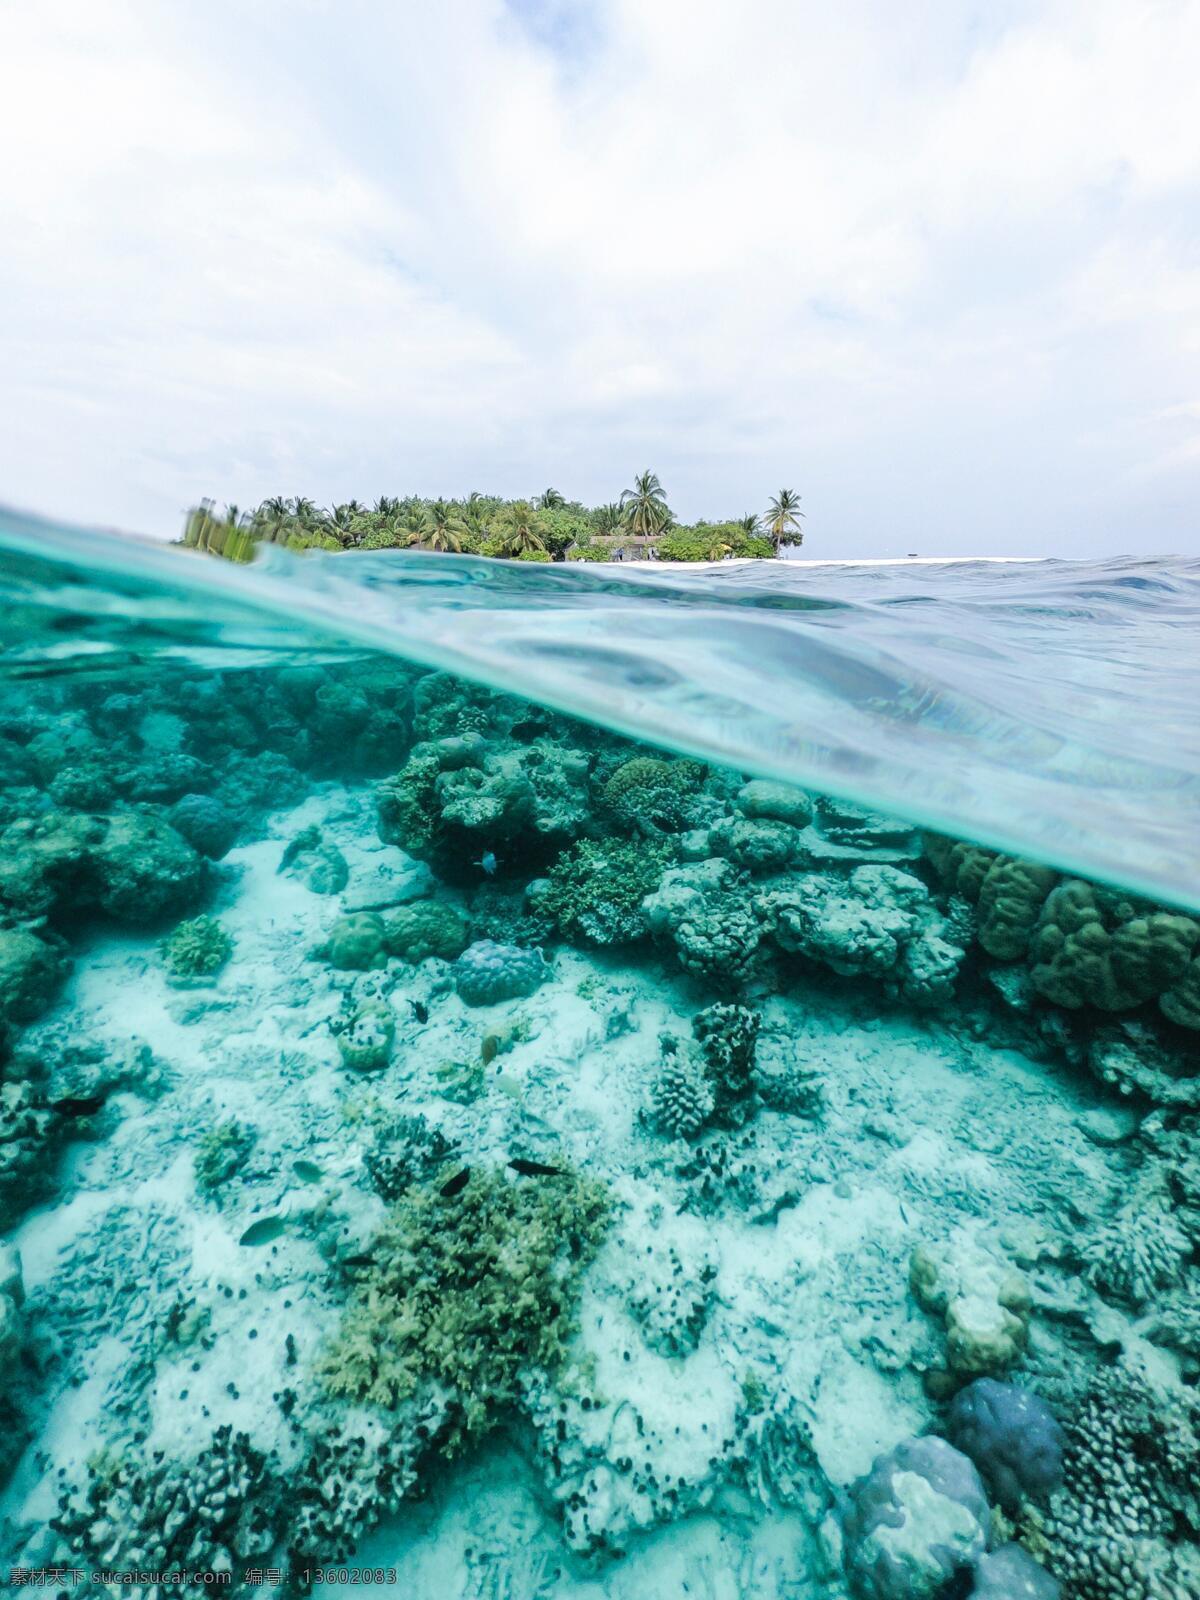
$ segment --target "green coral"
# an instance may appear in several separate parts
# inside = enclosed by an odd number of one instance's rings
[[[190,979],[212,976],[224,966],[232,953],[233,941],[228,933],[216,919],[206,915],[180,923],[161,945],[164,964],[173,978]]]
[[[384,930],[387,947],[391,954],[415,964],[434,956],[444,960],[453,960],[465,949],[469,939],[468,921],[457,909],[442,901],[424,900],[401,907],[390,914],[385,921]]]
[[[686,825],[688,815],[687,798],[699,788],[705,768],[691,760],[668,761],[661,758],[641,755],[633,757],[617,767],[605,783],[602,793],[603,803],[621,822],[632,825],[646,824],[672,831]]]
[[[194,1155],[194,1168],[197,1187],[203,1192],[209,1194],[215,1193],[244,1161],[253,1147],[255,1138],[253,1130],[232,1119],[210,1128],[200,1138]]]
[[[999,856],[991,863],[983,877],[979,890],[977,931],[979,942],[990,955],[1003,960],[1013,960],[1025,955],[1044,902],[1059,880],[1059,875],[1054,869],[1018,858]]]
[[[335,969],[350,971],[365,971],[385,966],[387,962],[384,922],[377,914],[369,912],[355,912],[341,918],[335,923],[321,952]]]
[[[1054,889],[1046,900],[1030,944],[1034,988],[1052,1002],[1074,1010],[1087,1005],[1109,1013],[1130,1009],[1166,993],[1186,975],[1200,936],[1200,923],[1182,914],[1147,909],[1081,880],[1067,880]]]
[[[374,1262],[319,1368],[332,1394],[393,1409],[431,1385],[441,1386],[450,1398],[450,1417],[443,1443],[449,1453],[485,1431],[519,1398],[522,1375],[528,1372],[560,1373],[577,1325],[577,1308],[583,1273],[599,1247],[611,1213],[606,1188],[569,1170],[537,1181],[514,1179],[502,1171],[472,1170],[464,1187],[448,1197],[443,1191],[454,1169],[445,1167],[435,1181],[406,1190],[369,1250]]]
[[[671,853],[661,844],[582,840],[558,858],[536,900],[537,909],[551,917],[565,938],[603,947],[633,942],[645,935],[646,926],[640,902],[657,888]]]

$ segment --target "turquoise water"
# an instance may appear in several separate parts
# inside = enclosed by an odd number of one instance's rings
[[[251,568],[11,517],[0,520],[0,1543],[0,1568],[65,1593],[306,1593],[332,1582],[432,1600],[633,1600],[633,1596],[1193,1600],[1200,1592],[1200,1014],[1196,562],[991,564],[613,571],[398,554],[271,558]]]

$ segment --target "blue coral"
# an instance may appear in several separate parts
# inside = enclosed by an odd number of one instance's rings
[[[470,945],[454,963],[453,972],[457,992],[466,1005],[487,1005],[532,994],[548,976],[550,969],[540,951],[519,946],[498,944],[490,940],[481,940]]]

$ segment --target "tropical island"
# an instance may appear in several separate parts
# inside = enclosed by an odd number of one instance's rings
[[[353,500],[326,509],[305,498],[271,497],[249,512],[230,504],[220,513],[209,499],[187,512],[182,544],[240,562],[251,560],[258,544],[279,544],[293,550],[363,551],[408,549],[542,562],[652,560],[680,562],[778,558],[782,547],[802,543],[800,495],[785,488],[772,498],[765,512],[719,522],[678,523],[657,475],[646,470],[613,502],[591,508],[549,487],[532,500],[510,500],[477,492],[458,499],[381,496],[371,508]]]

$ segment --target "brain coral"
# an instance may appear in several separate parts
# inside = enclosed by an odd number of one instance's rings
[[[532,994],[549,975],[550,969],[540,951],[483,940],[470,945],[454,963],[455,986],[460,997],[467,1005],[487,1005]]]

